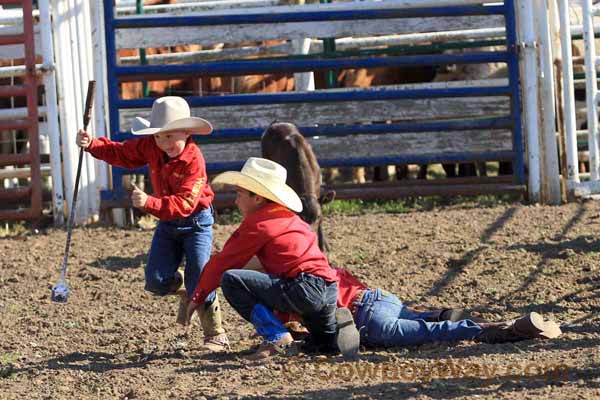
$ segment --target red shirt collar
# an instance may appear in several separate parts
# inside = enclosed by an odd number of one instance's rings
[[[295,213],[288,208],[282,205],[273,202],[269,202],[260,209],[255,211],[251,214],[246,217],[246,219],[256,220],[260,220],[266,217],[267,218],[271,217],[275,214],[280,214],[278,213],[286,214],[290,214],[294,215]]]
[[[191,152],[191,147],[196,145],[191,136],[187,139],[187,141],[185,147],[181,154],[176,157],[171,159],[171,160],[176,161],[183,161],[187,163],[188,163],[193,160],[194,156],[194,152],[192,150]]]

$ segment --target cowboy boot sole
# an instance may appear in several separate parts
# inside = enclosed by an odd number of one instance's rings
[[[337,332],[336,343],[342,355],[346,359],[352,359],[356,357],[359,351],[360,341],[360,336],[355,324],[350,310],[346,308],[338,308],[335,314],[337,326]]]
[[[536,312],[530,312],[524,316],[515,320],[513,327],[520,333],[526,334],[529,337],[536,337],[546,329],[545,321],[541,315]]]

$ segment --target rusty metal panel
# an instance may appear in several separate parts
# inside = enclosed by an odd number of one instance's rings
[[[29,165],[30,175],[29,187],[23,187],[6,190],[0,190],[0,200],[6,204],[16,200],[18,202],[29,198],[29,208],[14,210],[0,210],[0,220],[37,219],[42,218],[42,189],[39,148],[38,115],[37,80],[35,64],[34,27],[32,0],[0,0],[0,5],[22,5],[23,15],[23,35],[10,35],[0,36],[0,45],[7,44],[23,43],[25,52],[24,62],[25,70],[24,81],[22,85],[11,85],[0,87],[0,97],[25,97],[27,104],[27,117],[23,119],[16,119],[5,121],[0,121],[0,130],[26,130],[29,146],[29,153],[23,154],[8,154],[0,155],[0,166],[8,166]]]
[[[19,154],[8,154],[0,155],[0,166],[6,166],[13,165],[17,166],[29,164],[31,158],[29,153],[23,153]]]
[[[27,88],[23,85],[16,85],[12,86],[0,86],[0,97],[6,97],[25,96],[27,93]]]

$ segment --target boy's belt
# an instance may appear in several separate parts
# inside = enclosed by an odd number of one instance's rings
[[[352,315],[356,317],[356,313],[358,309],[361,304],[362,300],[367,292],[369,290],[367,289],[360,289],[356,294],[353,299],[349,307],[350,311],[351,311]]]

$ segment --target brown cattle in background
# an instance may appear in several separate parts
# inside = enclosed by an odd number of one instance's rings
[[[287,169],[287,183],[299,196],[303,206],[303,211],[298,215],[306,222],[316,228],[319,242],[319,247],[323,252],[329,249],[322,228],[322,205],[333,200],[336,192],[330,191],[321,194],[321,171],[311,146],[302,135],[294,124],[282,122],[274,122],[264,132],[261,139],[261,145],[262,157],[275,161]]]
[[[367,88],[376,86],[431,82],[434,78],[436,73],[436,68],[432,66],[406,67],[404,66],[392,66],[388,67],[349,69],[341,71],[336,77],[336,87],[353,88]],[[383,181],[389,179],[389,174],[387,166],[377,166],[373,168],[373,181]],[[367,179],[364,167],[352,168],[352,181],[355,183],[365,183]],[[403,164],[394,166],[396,171],[396,179],[400,180],[408,178],[408,165]],[[315,84],[317,88],[326,88],[325,72],[315,72]],[[427,169],[427,165],[419,165],[418,179],[426,179]],[[330,171],[331,178],[340,173],[335,168]],[[373,123],[385,123],[394,121],[370,121]]]

